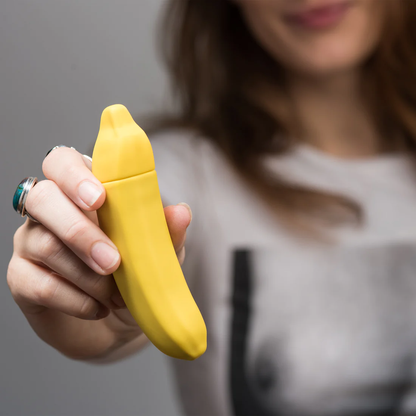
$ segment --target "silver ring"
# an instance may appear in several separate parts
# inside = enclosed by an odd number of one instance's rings
[[[13,208],[23,217],[27,216],[30,220],[34,222],[39,223],[39,221],[37,220],[26,210],[25,205],[27,197],[31,189],[38,183],[38,179],[35,177],[27,177],[19,183],[14,194],[13,199]],[[64,145],[56,145],[46,153],[45,158],[54,150],[60,147],[69,147]],[[91,161],[93,161],[91,157],[87,155],[82,155]],[[71,149],[76,150],[74,147],[70,147]]]
[[[46,153],[45,158],[54,150],[61,147],[67,147],[69,146],[62,145],[58,145],[56,146],[55,146]],[[88,160],[92,162],[92,158],[89,156],[84,154],[83,156],[87,158]],[[71,149],[76,150],[74,147],[70,147]]]
[[[56,146],[55,146],[46,153],[45,158],[54,150],[61,147],[67,147],[69,146],[62,145],[58,145]],[[70,147],[71,149],[76,150],[74,147]]]
[[[38,223],[39,222],[26,211],[25,206],[26,200],[29,193],[32,188],[38,183],[38,179],[35,177],[27,177],[19,183],[16,189],[15,193],[13,197],[13,208],[23,217],[27,216],[31,220]]]

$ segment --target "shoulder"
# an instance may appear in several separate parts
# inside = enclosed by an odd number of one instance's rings
[[[149,134],[149,139],[153,148],[158,152],[163,152],[163,150],[176,152],[185,150],[189,148],[193,148],[199,144],[200,140],[203,140],[201,136],[197,133],[190,130],[184,129],[166,129]]]
[[[198,197],[199,187],[198,182],[201,172],[199,160],[200,144],[202,139],[195,133],[184,129],[164,129],[166,130],[154,132],[148,135],[152,147],[156,170],[161,194],[164,205],[173,205],[181,201],[186,202],[194,209]]]
[[[189,130],[179,129],[170,129],[157,132],[149,135],[149,139],[152,147],[157,172],[165,175],[168,171],[175,176],[185,176],[189,175],[189,171],[195,169],[195,159],[197,158],[199,143],[197,135]]]
[[[213,180],[217,172],[228,169],[228,162],[222,150],[218,148],[214,141],[198,132],[182,129],[170,129],[148,135],[153,151],[156,170],[161,179],[167,182],[177,179],[181,180],[188,188],[199,188],[206,179],[207,176]]]
[[[168,159],[173,162],[175,158],[180,159],[182,166],[197,159],[201,161],[201,157],[210,158],[216,154],[220,155],[221,151],[217,147],[211,139],[198,132],[187,129],[182,129],[177,128],[173,129],[165,129],[148,135],[152,147],[156,163],[161,160],[165,163]]]

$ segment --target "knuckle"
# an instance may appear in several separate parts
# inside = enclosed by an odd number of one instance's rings
[[[51,195],[56,189],[56,184],[49,180],[42,180],[35,185],[30,191],[27,197],[26,204],[28,211],[36,211],[38,206],[40,206],[44,200],[48,199]]]
[[[53,172],[58,163],[69,156],[70,153],[67,151],[71,149],[65,148],[59,148],[54,150],[45,157],[42,163],[42,169],[43,173],[46,177],[50,177],[53,176]]]
[[[37,252],[39,259],[43,261],[47,261],[57,257],[63,252],[64,248],[63,243],[55,235],[48,231],[44,231],[38,240],[37,247]]]
[[[105,300],[111,297],[112,293],[113,293],[114,289],[113,285],[109,284],[109,281],[107,276],[96,275],[96,276],[91,282],[91,293],[94,293],[94,296],[96,299]]]
[[[80,308],[79,311],[79,317],[86,318],[88,318],[94,316],[97,310],[96,301],[94,300],[90,297],[86,295],[85,295]]]
[[[13,246],[15,251],[19,249],[21,246],[22,242],[26,241],[25,240],[24,236],[25,232],[25,224],[24,224],[20,226],[19,227],[15,232],[13,236]]]
[[[58,279],[54,278],[51,273],[47,273],[39,282],[37,286],[35,287],[34,291],[34,295],[38,303],[43,304],[50,303],[50,300],[54,298],[57,291],[60,283]]]
[[[81,160],[81,154],[77,151],[73,149],[64,147],[55,150],[48,155],[43,161],[42,168],[44,175],[48,178],[59,184],[59,186],[69,190],[74,190],[78,184],[82,179],[80,177],[84,171],[85,163],[79,163]],[[88,169],[86,169],[87,173]]]
[[[18,294],[16,279],[17,271],[16,262],[13,256],[9,263],[7,271],[7,283],[10,291],[14,299],[15,298],[16,298]]]
[[[62,186],[66,189],[71,190],[75,192],[75,189],[78,185],[81,180],[80,177],[80,167],[77,165],[69,165],[65,170],[65,174],[61,179]]]
[[[68,181],[74,180],[72,179],[78,177],[79,177],[80,170],[80,166],[76,165],[70,165],[66,170],[66,177]]]
[[[49,155],[45,157],[42,163],[42,171],[45,176],[48,177],[49,175],[51,164],[51,160],[50,153]]]
[[[17,256],[13,256],[8,266],[7,273],[7,284],[13,298],[15,302],[19,304],[23,301],[28,300],[28,295],[32,293],[30,289],[32,283],[23,277],[22,273],[25,266],[25,261]]]
[[[69,223],[69,225],[65,232],[64,230],[63,240],[70,244],[71,244],[78,240],[88,232],[89,228],[88,223],[83,219],[76,219]]]
[[[55,151],[53,151],[47,155],[44,159],[42,163],[42,170],[43,174],[47,177],[49,177],[51,172],[53,171],[53,167],[54,165],[52,162],[56,157],[57,156]]]

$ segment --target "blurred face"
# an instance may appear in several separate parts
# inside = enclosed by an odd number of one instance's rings
[[[375,49],[381,34],[385,5],[389,0],[234,0],[240,7],[251,32],[261,46],[271,55],[284,66],[297,73],[310,76],[325,76],[354,69]]]

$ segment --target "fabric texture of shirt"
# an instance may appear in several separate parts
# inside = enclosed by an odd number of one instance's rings
[[[265,161],[270,169],[291,181],[316,189],[348,196],[361,204],[365,215],[364,227],[343,226],[334,231],[336,243],[316,243],[289,232],[271,213],[268,207],[242,181],[219,150],[207,140],[184,131],[170,131],[150,136],[162,199],[164,206],[187,202],[193,211],[193,220],[187,231],[186,258],[183,267],[185,278],[207,324],[208,344],[206,353],[193,362],[170,359],[178,391],[186,414],[194,416],[269,415],[325,416],[368,415],[416,415],[416,183],[413,165],[409,156],[402,154],[384,155],[361,159],[344,159],[329,155],[309,145],[300,144],[286,154],[268,157]]]

